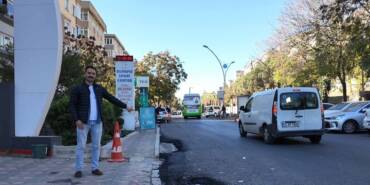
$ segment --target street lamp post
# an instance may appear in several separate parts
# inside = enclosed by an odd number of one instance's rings
[[[223,76],[223,92],[224,92],[225,92],[226,82],[226,75],[228,70],[233,63],[235,63],[235,61],[233,61],[228,64],[224,63],[223,65],[220,59],[218,57],[207,45],[203,45],[203,47],[207,49],[214,55],[218,62],[221,68]],[[222,99],[224,99],[224,93],[223,93],[223,95]]]

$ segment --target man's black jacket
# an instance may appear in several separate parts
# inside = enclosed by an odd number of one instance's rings
[[[89,118],[90,108],[90,92],[89,87],[84,81],[83,83],[73,88],[70,95],[70,103],[69,101],[70,110],[72,117],[74,121],[81,120],[82,122],[86,124]],[[102,98],[104,98],[108,100],[108,101],[121,108],[127,108],[126,104],[122,102],[109,93],[106,89],[99,85],[94,83],[93,86],[94,91],[96,99],[97,106],[98,120],[103,120],[101,113],[102,111]]]

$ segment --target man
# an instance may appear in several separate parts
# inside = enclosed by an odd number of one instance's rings
[[[221,112],[222,116],[221,114],[223,120],[224,119],[226,118],[226,108],[223,104]]]
[[[96,69],[92,66],[88,66],[85,68],[85,72],[84,76],[85,78],[83,83],[73,88],[71,92],[70,99],[70,111],[72,115],[74,122],[76,125],[77,138],[76,157],[75,169],[76,171],[74,176],[78,178],[82,176],[82,170],[84,158],[84,149],[85,149],[88,132],[90,131],[92,144],[92,156],[91,160],[92,174],[99,176],[104,174],[99,169],[100,145],[102,133],[102,98],[104,98],[115,105],[121,108],[126,108],[129,112],[132,111],[132,108],[127,108],[126,104],[122,102],[109,93],[106,89],[99,85],[95,83],[96,75]]]
[[[170,115],[171,111],[171,110],[169,106],[166,106],[166,110],[168,114],[169,113]]]

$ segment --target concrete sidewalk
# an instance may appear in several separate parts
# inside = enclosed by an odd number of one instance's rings
[[[158,173],[158,169],[161,163],[155,155],[156,148],[158,148],[156,138],[160,138],[155,134],[160,133],[155,130],[145,130],[141,131],[137,131],[123,139],[123,147],[124,155],[130,158],[130,162],[120,163],[110,163],[106,160],[100,161],[100,168],[104,174],[103,176],[91,176],[90,163],[85,163],[82,178],[74,178],[74,159],[49,158],[43,159],[38,159],[14,157],[0,157],[0,185],[20,184],[35,185],[72,185],[76,184],[87,185],[103,184],[128,185],[159,185],[161,184]]]

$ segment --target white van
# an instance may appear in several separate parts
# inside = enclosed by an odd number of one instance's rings
[[[321,137],[324,133],[323,111],[318,91],[316,88],[308,87],[289,87],[285,88],[278,88],[255,93],[251,96],[246,105],[240,107],[239,119],[239,129],[241,137],[245,137],[248,133],[252,133],[264,136],[264,141],[269,144],[274,143],[277,138],[282,137],[301,136],[309,138],[312,143],[320,143]]]

